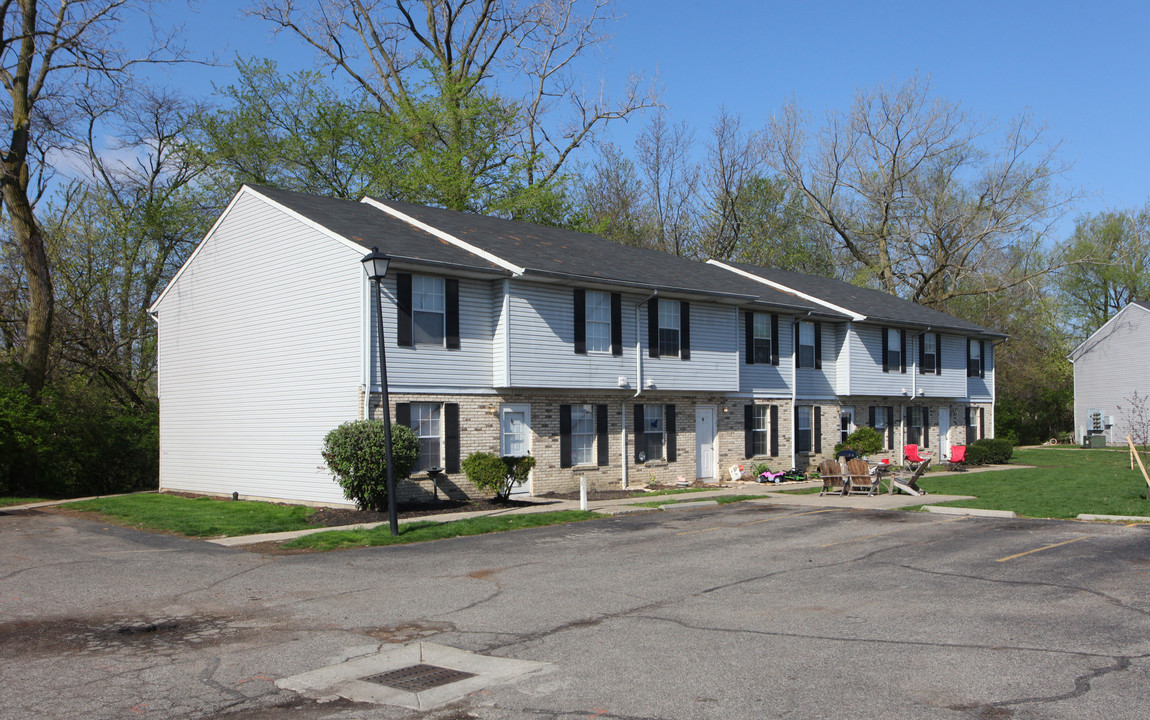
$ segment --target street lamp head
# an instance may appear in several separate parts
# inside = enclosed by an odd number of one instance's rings
[[[377,247],[373,247],[371,252],[364,256],[361,261],[369,278],[374,281],[379,281],[386,276],[390,258],[384,254],[379,252]]]

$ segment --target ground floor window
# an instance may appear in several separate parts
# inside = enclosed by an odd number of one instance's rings
[[[849,436],[854,430],[854,410],[849,408],[841,410],[840,417],[840,443],[846,444]]]
[[[664,409],[662,405],[649,404],[643,406],[643,432],[641,456],[643,461],[660,460],[664,458]]]
[[[809,453],[812,449],[812,428],[811,424],[812,410],[811,406],[800,406],[796,408],[796,451],[802,453]]]
[[[921,445],[923,433],[922,415],[919,408],[915,407],[906,407],[907,429],[907,444]]]
[[[769,406],[765,405],[754,405],[752,413],[752,450],[754,455],[766,455],[770,453],[769,442]]]
[[[966,407],[966,441],[968,445],[981,438],[982,418],[982,408],[970,407]]]
[[[573,465],[595,465],[595,460],[594,444],[596,431],[594,405],[571,405],[571,455],[570,460]]]
[[[433,467],[442,468],[441,456],[442,438],[441,407],[440,403],[410,403],[410,426],[414,431],[420,443],[420,457],[412,471],[413,473],[423,471]]]

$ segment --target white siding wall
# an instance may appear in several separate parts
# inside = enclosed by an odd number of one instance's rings
[[[392,391],[416,391],[424,389],[491,387],[493,375],[493,339],[495,328],[492,308],[501,292],[501,282],[459,278],[460,349],[448,349],[443,346],[418,345],[413,347],[401,347],[396,344],[397,334],[396,272],[439,277],[451,277],[442,273],[405,269],[398,271],[389,271],[384,280],[384,334],[387,339],[386,352],[389,386]],[[373,383],[378,390],[378,352],[375,340],[375,322],[373,305],[371,354]]]
[[[324,434],[339,424],[357,418],[361,375],[363,271],[359,261],[362,254],[325,236],[252,195],[241,196],[158,307],[161,420],[161,488],[324,502],[344,502],[342,493],[323,466],[320,450]]]
[[[924,391],[924,396],[930,398],[965,398],[967,385],[966,380],[966,364],[965,347],[966,339],[962,337],[942,334],[941,350],[942,374],[917,374],[914,379],[916,388]],[[919,333],[913,333],[913,338],[908,333],[908,350],[910,354],[908,360],[914,363],[917,373]],[[908,363],[908,374],[912,371]]]
[[[746,364],[745,319],[745,312],[740,310],[737,335],[734,339],[739,349],[739,361],[740,391],[762,397],[789,397],[791,393],[791,385],[794,341],[793,336],[792,316],[784,314],[778,316],[779,339],[779,365]]]
[[[742,340],[738,333],[738,321],[735,307],[706,304],[701,302],[690,302],[690,360],[686,361],[676,358],[651,358],[647,355],[646,314],[650,304],[644,306],[641,311],[640,333],[643,340],[643,368],[644,382],[650,377],[658,390],[709,391],[738,391],[740,369],[738,347]]]
[[[1126,434],[1130,434],[1131,398],[1136,391],[1141,399],[1150,397],[1150,333],[1150,312],[1135,306],[1130,306],[1088,341],[1074,364],[1075,404],[1075,431],[1077,436],[1090,427],[1088,416],[1090,409],[1099,409],[1104,416],[1113,416],[1114,424],[1109,433],[1109,442],[1124,443]]]
[[[509,319],[505,314],[505,289],[509,281],[501,281],[493,284],[492,301],[492,321],[494,325],[494,334],[492,344],[492,386],[497,387],[503,387],[507,385],[507,378],[508,366],[506,352],[506,347]],[[509,309],[509,302],[506,306]]]
[[[984,344],[985,360],[985,372],[983,378],[973,377],[967,379],[967,392],[971,402],[992,402],[995,378],[995,355],[992,343],[988,341]]]
[[[851,326],[848,322],[836,326],[835,330],[836,344],[836,367],[835,388],[838,395],[844,396],[849,394],[851,364],[850,360],[851,344],[854,335],[850,332]]]

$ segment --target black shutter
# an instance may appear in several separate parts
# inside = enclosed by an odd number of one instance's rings
[[[635,447],[635,463],[641,463],[645,461],[638,456],[645,449],[644,407],[642,404],[634,404],[634,423]]]
[[[869,426],[873,429],[876,425],[876,406],[869,406]]]
[[[978,425],[979,429],[978,438],[982,439],[986,437],[984,425],[984,408],[977,408],[978,418]]]
[[[936,349],[935,372],[936,375],[942,375],[942,338],[941,334],[936,334]]]
[[[407,273],[397,273],[396,278],[397,306],[397,346],[413,347],[412,330],[412,275]]]
[[[821,369],[822,365],[822,347],[821,322],[814,322],[814,350],[815,354],[814,365],[815,369]]]
[[[676,406],[668,403],[665,407],[666,456],[667,462],[675,462],[677,459],[676,442]]]
[[[581,289],[575,289],[573,295],[574,349],[574,354],[586,354],[586,315],[585,317],[586,306],[585,291]]]
[[[622,318],[621,293],[611,293],[611,338],[612,354],[615,356],[621,356],[623,352],[622,341]]]
[[[888,448],[894,449],[895,435],[894,410],[894,406],[888,406],[885,408],[887,416],[887,438]]]
[[[779,320],[777,314],[772,314],[771,317],[771,364],[776,366],[779,365]]]
[[[755,364],[754,351],[754,312],[749,310],[744,313],[745,323],[745,338],[746,364]]]
[[[597,465],[601,466],[605,466],[609,465],[608,410],[607,404],[598,404],[596,407],[596,425]]]
[[[445,279],[445,296],[446,348],[451,349],[460,349],[459,288],[458,279]]]
[[[881,334],[881,345],[882,371],[886,373],[890,372],[889,361],[889,335],[887,327],[880,330]]]
[[[571,404],[560,404],[560,468],[568,468],[572,466],[571,451]]]
[[[659,348],[658,318],[659,310],[659,302],[658,298],[652,298],[647,302],[648,333],[649,357],[656,358],[660,357]]]
[[[396,424],[410,427],[410,403],[396,403],[395,422]]]
[[[986,345],[984,341],[979,341],[980,351],[979,360],[978,377],[983,378],[985,377],[986,358]],[[982,436],[980,432],[980,439]]]
[[[779,436],[778,429],[778,405],[770,405],[770,455],[775,458],[779,453],[778,446],[778,440]]]
[[[680,359],[685,360],[690,360],[690,323],[689,302],[685,301],[680,301]]]
[[[813,447],[816,454],[822,452],[821,423],[821,407],[817,406],[812,406],[811,412],[813,416]]]
[[[917,409],[908,406],[904,406],[904,428],[907,430],[909,438],[909,430],[912,424],[912,412]]]
[[[444,407],[445,421],[445,471],[449,473],[458,473],[460,469],[460,427],[459,404],[455,403],[446,403]]]
[[[747,459],[754,457],[754,408],[753,404],[744,405],[744,455]]]
[[[906,371],[907,362],[906,354],[907,356],[906,330],[899,330],[900,340],[900,361],[901,363],[900,372],[905,373]]]
[[[920,333],[918,336],[918,370],[919,374],[925,374],[925,341],[926,333]]]
[[[930,414],[929,407],[922,407],[922,418],[923,434],[922,443],[924,448],[929,448],[930,446],[929,442],[930,436]]]
[[[974,376],[972,369],[972,360],[970,348],[971,348],[971,340],[967,338],[965,339],[966,349],[966,355],[965,353],[967,370],[966,374],[968,378]]]

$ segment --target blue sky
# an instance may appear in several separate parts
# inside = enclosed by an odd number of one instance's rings
[[[604,76],[608,87],[619,88],[629,71],[658,76],[669,117],[689,121],[701,136],[721,105],[741,115],[748,126],[759,127],[792,96],[817,119],[826,109],[847,109],[856,90],[882,83],[901,83],[916,73],[930,77],[935,94],[961,103],[968,112],[1004,122],[1027,110],[1049,126],[1050,138],[1063,140],[1060,157],[1074,166],[1064,180],[1086,195],[1077,205],[1078,213],[1143,206],[1150,197],[1146,168],[1150,167],[1150,42],[1150,3],[966,1],[960,3],[871,1],[777,2],[773,1],[625,0],[616,5],[623,18],[612,25],[613,41],[585,65],[586,82],[594,85]],[[286,68],[311,64],[311,53],[284,34],[274,41],[266,24],[242,16],[233,2],[202,0],[190,12],[180,3],[167,7],[175,20],[185,22],[197,53],[218,53],[226,64],[236,55],[275,57]],[[170,76],[169,81],[199,95],[232,81],[235,70],[226,66],[217,68],[187,67]],[[642,120],[614,130],[614,140],[627,147]]]

